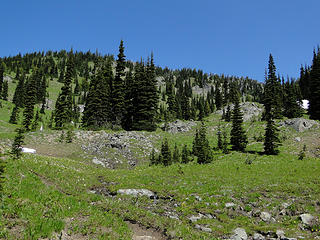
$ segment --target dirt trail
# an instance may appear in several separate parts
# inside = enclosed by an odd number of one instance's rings
[[[166,238],[160,233],[155,230],[150,228],[148,229],[137,224],[129,222],[126,222],[133,233],[132,240],[164,240],[168,239]]]

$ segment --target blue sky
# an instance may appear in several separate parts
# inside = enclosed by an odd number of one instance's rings
[[[134,61],[145,58],[153,51],[156,64],[163,67],[167,66],[174,69],[186,67],[202,69],[206,72],[240,76],[248,76],[263,82],[269,53],[273,54],[278,72],[285,76],[298,77],[300,65],[311,64],[313,48],[320,44],[320,20],[318,12],[320,8],[320,0],[219,0],[164,0],[160,1],[150,0],[124,0],[120,1],[96,0],[56,0],[52,1],[42,0],[13,0],[2,1],[0,18],[1,26],[0,57],[35,51],[70,49],[85,51],[89,50],[104,53],[117,54],[119,43],[123,38],[127,58]]]

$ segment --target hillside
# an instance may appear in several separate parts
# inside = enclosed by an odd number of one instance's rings
[[[190,69],[174,70],[155,68],[155,77],[159,91],[159,106],[155,131],[135,130],[127,131],[120,128],[106,127],[91,129],[81,127],[81,121],[73,123],[71,143],[66,138],[68,129],[50,127],[50,121],[61,87],[65,84],[58,79],[68,57],[68,52],[31,54],[25,57],[17,56],[6,60],[4,78],[8,83],[8,100],[1,100],[0,117],[0,147],[1,161],[5,161],[5,179],[0,207],[0,239],[199,239],[320,239],[320,161],[319,121],[311,121],[305,111],[301,118],[286,118],[275,120],[280,129],[279,136],[281,143],[279,155],[265,155],[263,142],[266,121],[262,120],[263,106],[260,102],[264,86],[256,81],[243,77],[220,76]],[[9,119],[14,107],[13,100],[15,90],[20,78],[17,70],[25,73],[26,79],[31,78],[37,64],[43,70],[41,79],[46,80],[45,97],[45,111],[38,126],[25,134],[24,147],[35,149],[37,154],[24,153],[21,159],[13,160],[9,154],[14,137],[23,117],[21,109],[18,124],[10,124]],[[190,156],[188,163],[177,162],[167,166],[150,164],[150,155],[153,149],[156,154],[161,152],[163,143],[166,138],[173,153],[175,144],[181,153],[185,145],[191,151],[196,133],[203,121],[206,127],[208,141],[213,153],[212,162],[198,165],[196,156]],[[222,128],[229,139],[232,123],[220,119],[233,101],[233,91],[240,91],[242,111],[245,115],[243,126],[249,142],[244,152],[231,151],[227,154],[218,149],[218,133]],[[95,54],[75,53],[76,69],[72,84],[75,107],[83,108],[88,88],[95,75],[95,67],[99,61],[112,61],[112,73],[116,76],[116,63],[112,56],[99,56]],[[125,72],[133,71],[138,63],[126,61]],[[176,100],[175,111],[169,111],[171,98]],[[182,110],[186,97],[190,111]],[[299,161],[299,154],[306,145],[303,159]],[[41,110],[42,101],[36,103],[36,109]],[[205,111],[204,105],[209,105],[203,117],[200,112]],[[77,83],[81,88],[74,94]],[[217,105],[219,99],[227,102]]]

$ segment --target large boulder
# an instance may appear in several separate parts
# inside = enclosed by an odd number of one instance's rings
[[[311,128],[315,125],[319,125],[318,124],[316,121],[302,118],[294,118],[292,119],[288,119],[284,121],[279,123],[280,126],[292,127],[293,128],[297,131],[300,132],[302,132]]]
[[[237,228],[234,230],[233,231],[234,234],[233,234],[230,239],[233,240],[247,240],[248,238],[246,231],[242,228]]]

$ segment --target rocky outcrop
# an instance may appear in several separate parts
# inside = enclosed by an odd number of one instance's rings
[[[263,111],[263,108],[258,105],[257,103],[251,102],[245,102],[240,104],[240,108],[243,114],[243,120],[246,121],[256,118],[259,118],[261,115]],[[215,113],[222,115],[223,114],[223,110],[219,110]],[[231,104],[230,107],[231,111],[233,109],[234,105],[235,104]],[[226,113],[227,110],[227,106],[224,109]]]
[[[291,127],[296,130],[296,131],[301,132],[308,130],[314,126],[318,126],[319,125],[316,121],[302,118],[295,118],[291,119],[288,119],[279,123],[279,126]]]
[[[163,124],[160,126],[162,130],[167,131],[170,133],[172,133],[187,132],[191,130],[192,128],[192,127],[196,126],[196,122],[190,121],[185,121],[177,120],[166,125],[167,124]]]

